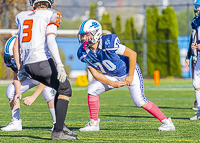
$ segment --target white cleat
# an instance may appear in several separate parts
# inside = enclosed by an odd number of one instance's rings
[[[79,129],[80,132],[86,132],[95,131],[99,131],[100,129],[99,127],[100,119],[96,120],[98,121],[95,121],[92,119],[90,119],[90,123],[89,121],[85,126],[85,127]]]
[[[162,123],[162,125],[157,129],[160,131],[174,131],[175,129],[175,127],[170,117],[167,119],[165,119],[161,121]]]
[[[13,120],[15,121],[11,120],[13,121],[11,122],[5,127],[1,128],[2,131],[22,131],[22,120],[21,119],[19,120]]]
[[[200,118],[200,110],[198,110],[196,114],[192,117],[191,116],[190,120],[199,120]]]
[[[197,112],[198,108],[194,106],[195,107],[190,108],[193,110],[196,110]]]

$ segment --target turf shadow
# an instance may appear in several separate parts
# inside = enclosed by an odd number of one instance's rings
[[[159,106],[159,108],[166,109],[190,109],[191,111],[191,108],[187,108],[177,107],[165,107]],[[140,108],[142,107],[132,106],[122,106],[125,107],[131,107],[136,108]]]
[[[51,140],[51,138],[46,138],[44,137],[40,138],[42,137],[33,136],[19,135],[0,135],[0,139],[2,137],[19,137],[19,138],[23,137],[27,137],[35,139],[39,139],[46,140]]]
[[[102,115],[100,116],[111,117],[117,117],[130,118],[154,118],[156,117],[150,116],[128,116],[114,115]],[[173,119],[178,119],[189,120],[189,118],[185,118],[175,117],[170,117]]]

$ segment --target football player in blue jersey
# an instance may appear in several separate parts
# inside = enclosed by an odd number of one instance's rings
[[[193,79],[194,72],[194,68],[196,64],[198,55],[198,50],[196,49],[192,50],[191,45],[191,43],[195,43],[198,41],[196,41],[197,39],[196,34],[197,36],[196,31],[197,30],[193,30],[193,31],[190,37],[190,42],[188,50],[185,61],[185,64],[188,68],[189,66],[189,61],[191,56],[192,58],[192,65],[191,63],[192,71],[192,77]],[[198,8],[198,4],[197,0],[195,0],[194,3],[194,9],[195,17],[192,19],[197,19],[195,18],[199,17],[199,11],[197,10]],[[194,106],[191,108],[194,110],[198,110],[197,105],[197,100],[194,101]],[[194,89],[195,91],[195,88]]]
[[[80,60],[85,63],[95,79],[87,88],[88,98],[88,103],[90,114],[90,122],[84,127],[78,130],[82,132],[95,131],[100,131],[99,126],[100,120],[98,116],[100,106],[99,95],[104,92],[112,89],[121,87],[127,85],[131,95],[132,99],[136,106],[143,108],[163,123],[158,129],[160,131],[172,131],[176,129],[171,119],[166,117],[158,107],[152,102],[147,99],[144,94],[143,79],[140,69],[136,61],[137,53],[132,50],[124,45],[121,44],[119,39],[118,39],[117,35],[113,34],[102,36],[102,28],[99,22],[95,20],[90,19],[83,22],[80,27],[78,35],[79,41],[81,45],[78,50],[77,55]]]
[[[200,57],[199,59],[200,54],[198,54],[197,60],[196,64],[194,68],[193,79],[193,86],[195,89],[195,95],[197,102],[197,106],[198,110],[196,114],[192,117],[191,116],[190,120],[199,120],[200,118],[200,73],[199,75],[200,67]],[[192,42],[191,47],[193,50],[197,50],[199,53],[200,47],[200,43],[199,45],[200,40],[199,39],[200,39],[199,34],[200,22],[200,18],[199,14],[200,10],[200,1],[198,0],[196,0],[194,4],[195,8],[194,9],[196,10],[197,14],[197,16],[193,18],[192,23],[191,21],[191,26],[193,30],[193,34],[191,35],[193,35],[192,39],[197,39],[196,41],[194,40]]]

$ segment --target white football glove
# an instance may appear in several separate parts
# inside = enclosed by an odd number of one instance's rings
[[[64,65],[60,63],[58,64],[57,65],[57,70],[58,74],[57,78],[60,82],[64,83],[62,82],[65,82],[67,75],[65,71],[64,66]]]
[[[17,79],[21,81],[27,80],[25,79],[30,76],[29,75],[24,69],[19,71],[18,70]]]

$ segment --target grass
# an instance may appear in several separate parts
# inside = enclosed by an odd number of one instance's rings
[[[99,118],[101,119],[100,126],[100,132],[79,132],[78,129],[84,126],[89,120],[89,113],[87,103],[87,98],[86,87],[77,87],[73,84],[73,95],[70,101],[67,117],[65,122],[69,128],[78,133],[79,140],[73,141],[67,141],[69,142],[114,142],[112,143],[121,142],[134,142],[155,143],[160,142],[164,143],[171,142],[180,142],[178,143],[186,142],[191,143],[196,142],[200,142],[200,121],[191,121],[188,119],[195,114],[195,110],[190,110],[195,98],[191,79],[161,79],[161,86],[154,86],[153,80],[144,80],[145,90],[145,94],[147,98],[157,104],[167,117],[171,117],[177,131],[165,132],[160,132],[156,130],[161,124],[157,119],[144,110],[135,106],[128,91],[127,87],[125,87],[107,92],[100,95],[100,109]],[[10,143],[14,142],[18,143],[37,142],[39,143],[44,142],[66,142],[66,141],[53,141],[50,139],[51,135],[52,120],[47,105],[42,96],[38,96],[40,97],[34,102],[32,106],[28,107],[21,103],[21,118],[23,122],[23,130],[20,132],[4,132],[0,131],[0,142],[6,142]],[[11,115],[9,107],[8,100],[5,95],[7,85],[1,85],[0,88],[0,127],[6,126],[11,120]],[[23,94],[24,97],[30,95],[34,92],[35,88]]]

